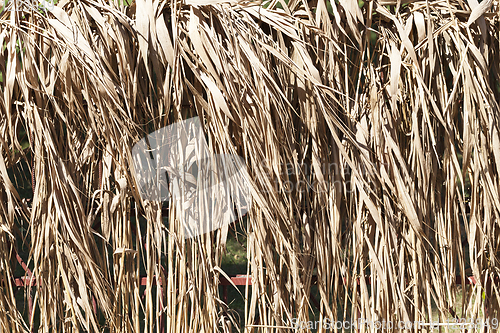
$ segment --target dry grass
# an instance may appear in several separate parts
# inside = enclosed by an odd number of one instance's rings
[[[361,9],[355,0],[337,2],[290,0],[288,4],[274,0],[265,3],[209,0],[170,1],[139,0],[127,7],[117,2],[61,0],[53,11],[3,12],[0,16],[0,147],[0,332],[28,331],[31,324],[16,309],[13,282],[14,245],[22,240],[19,230],[25,228],[30,243],[29,264],[37,281],[35,305],[40,314],[39,332],[69,331],[158,332],[163,317],[166,332],[200,332],[229,331],[232,317],[221,300],[217,286],[227,229],[185,241],[174,209],[170,209],[168,228],[161,218],[161,203],[141,201],[132,172],[131,147],[142,137],[173,122],[199,115],[213,152],[244,155],[252,178],[253,207],[248,219],[248,253],[254,284],[245,294],[245,322],[262,326],[247,331],[279,331],[292,317],[306,322],[310,317],[309,295],[313,273],[317,275],[321,318],[418,321],[431,319],[431,302],[436,302],[441,318],[446,318],[457,291],[455,275],[464,276],[467,261],[479,284],[464,294],[460,307],[468,319],[484,314],[483,293],[491,294],[488,315],[497,317],[499,290],[485,280],[498,278],[500,190],[499,84],[499,9],[497,1],[366,1]],[[21,200],[10,172],[33,158],[30,170],[36,183],[32,205]],[[30,147],[24,150],[19,139],[23,130],[29,135]],[[142,270],[148,276],[144,296],[138,280]],[[91,311],[94,296],[99,315]],[[462,238],[470,253],[465,256]]]

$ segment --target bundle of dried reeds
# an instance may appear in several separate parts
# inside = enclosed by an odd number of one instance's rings
[[[496,318],[500,293],[494,281],[498,278],[500,236],[499,35],[498,1],[406,1],[376,0],[359,3],[355,0],[324,1],[272,0],[264,3],[210,0],[163,1],[137,0],[129,6],[119,1],[61,0],[52,8],[23,5],[23,11],[12,11],[22,2],[13,0],[10,7],[0,14],[0,197],[0,332],[46,331],[133,332],[194,332],[235,331],[239,321],[220,298],[218,284],[228,227],[185,241],[175,206],[171,205],[167,224],[162,217],[162,203],[142,199],[134,176],[131,147],[149,133],[187,118],[199,116],[211,153],[242,155],[248,168],[253,205],[244,223],[248,234],[248,256],[253,285],[247,289],[244,319],[247,331],[286,331],[290,323],[331,320],[413,322],[430,320],[432,304],[436,304],[441,321],[448,318],[456,298],[457,284],[473,274],[478,283],[464,290],[457,311],[465,318]],[[15,251],[24,241],[29,249],[28,264],[32,272],[35,315],[28,321],[15,295],[14,276]],[[30,204],[18,193],[19,175],[33,173],[33,198]],[[319,310],[312,311],[311,292],[319,293]],[[364,331],[375,331],[374,326],[364,325]],[[391,331],[402,331],[396,324]]]

